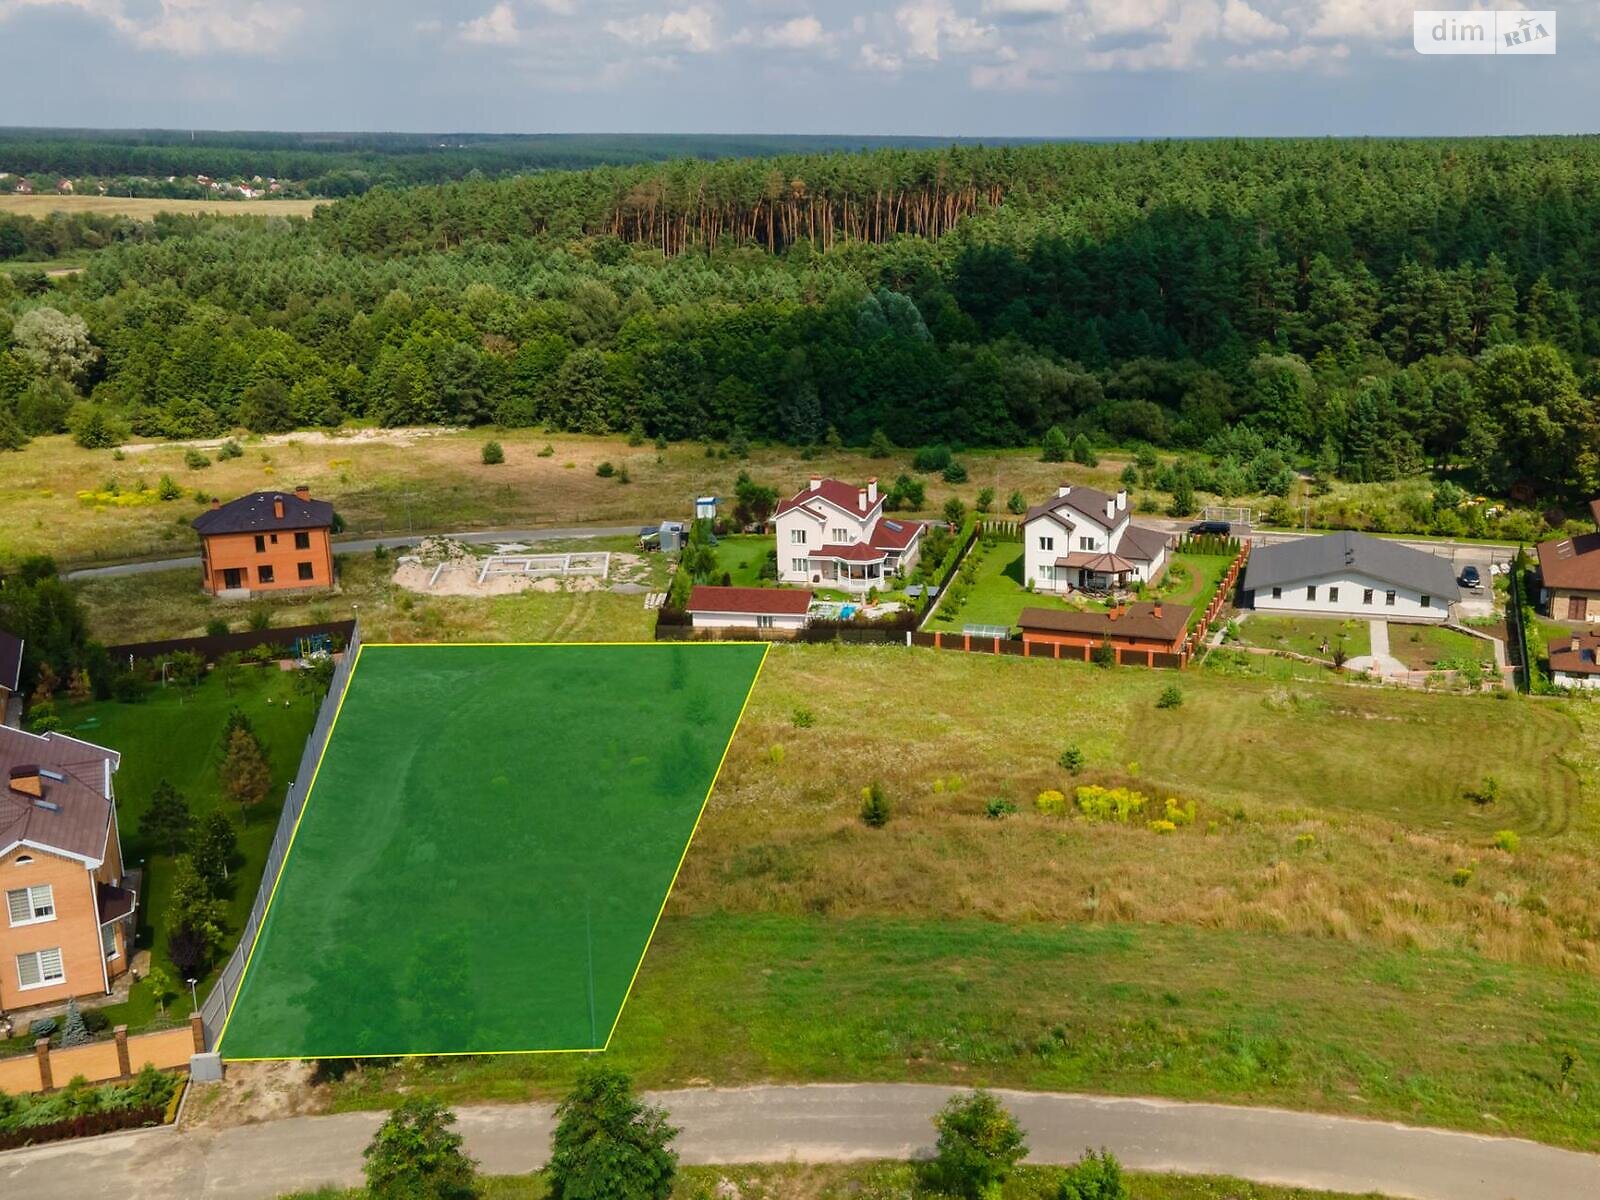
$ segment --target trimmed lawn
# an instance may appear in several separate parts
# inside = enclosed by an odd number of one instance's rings
[[[1493,651],[1489,644],[1477,638],[1443,627],[1402,624],[1391,622],[1389,626],[1390,652],[1413,670],[1430,670],[1437,667],[1448,668],[1451,664],[1465,661],[1493,665]]]
[[[968,593],[968,600],[957,612],[942,605],[932,622],[936,629],[957,630],[970,625],[996,625],[1014,629],[1022,609],[1029,606],[1052,610],[1077,610],[1104,609],[1104,603],[1077,592],[1065,597],[1045,592],[1028,593],[1024,578],[1025,547],[1022,542],[998,541],[986,551],[982,539],[974,545],[971,559],[976,565],[976,579]],[[1232,559],[1226,556],[1170,554],[1166,573],[1150,593],[1151,597],[1192,607],[1191,626],[1200,619],[1204,602],[1216,588]]]
[[[1371,654],[1370,627],[1367,620],[1356,618],[1344,620],[1328,618],[1251,614],[1238,622],[1238,640],[1241,644],[1289,652],[1321,659],[1329,658],[1323,649],[1324,643],[1331,649],[1342,641],[1349,656],[1354,657]]]
[[[732,535],[720,538],[715,548],[718,567],[718,575],[716,581],[720,583],[720,574],[726,572],[730,577],[729,585],[737,587],[756,587],[769,585],[771,581],[763,581],[760,572],[775,544],[774,538],[762,535]]]
[[[123,759],[114,780],[125,863],[145,868],[139,915],[138,948],[152,950],[152,960],[177,981],[182,977],[166,955],[172,858],[141,836],[140,822],[157,782],[165,778],[185,797],[196,820],[216,808],[229,812],[238,827],[238,852],[227,898],[227,923],[223,949],[215,956],[214,971],[198,987],[201,998],[234,944],[253,904],[286,790],[293,778],[322,697],[307,690],[300,675],[269,666],[240,669],[232,691],[215,672],[197,688],[157,687],[144,702],[130,704],[107,701],[61,704],[62,732],[120,751]],[[224,756],[222,732],[229,713],[235,706],[249,717],[266,752],[273,776],[267,800],[243,813],[222,794],[218,773]],[[157,1020],[157,1007],[146,984],[135,984],[126,1003],[103,1008],[106,1017],[135,1029]],[[168,1003],[168,1012],[187,1013],[188,996]]]

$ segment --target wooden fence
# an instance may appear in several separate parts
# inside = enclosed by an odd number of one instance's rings
[[[1200,621],[1191,627],[1186,636],[1182,651],[1185,662],[1201,649],[1212,626],[1227,607],[1240,575],[1247,564],[1253,543],[1246,539],[1207,603]]]
[[[971,653],[1007,655],[1029,658],[1087,662],[1093,661],[1097,646],[1039,642],[1029,643],[1018,637],[991,637],[941,632],[918,632],[911,635],[911,645],[922,647]],[[1187,663],[1187,655],[1140,648],[1111,645],[1111,651],[1115,665],[1143,666],[1164,669],[1181,669]]]
[[[356,623],[352,620],[213,635],[170,639],[159,641],[109,646],[106,651],[113,661],[125,661],[129,659],[160,659],[179,652],[197,653],[208,662],[213,662],[229,652],[246,652],[262,645],[287,647],[292,654],[297,641],[304,637],[327,636],[332,637],[335,650],[342,650],[353,640]]]
[[[93,1042],[76,1047],[52,1049],[48,1038],[39,1038],[32,1053],[0,1060],[0,1092],[11,1094],[46,1092],[66,1085],[71,1079],[81,1076],[91,1083],[126,1080],[148,1064],[163,1070],[188,1067],[191,1055],[204,1050],[204,1031],[200,1013],[194,1013],[186,1026],[129,1037],[125,1026],[117,1026],[111,1040]]]

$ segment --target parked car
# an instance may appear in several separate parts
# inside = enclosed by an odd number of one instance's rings
[[[1483,586],[1479,570],[1475,565],[1469,564],[1462,569],[1458,578],[1458,582],[1462,587],[1470,589],[1479,589]]]
[[[1188,533],[1192,536],[1217,536],[1226,537],[1231,535],[1231,523],[1224,521],[1204,520],[1196,523],[1189,528]]]

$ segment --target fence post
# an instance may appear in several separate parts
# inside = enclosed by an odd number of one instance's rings
[[[46,1091],[53,1090],[54,1085],[50,1060],[50,1043],[48,1037],[36,1039],[35,1046],[35,1053],[40,1079],[41,1090]]]
[[[190,1015],[190,1026],[195,1053],[204,1053],[206,1049],[203,1018],[200,1012],[196,1011]]]
[[[131,1064],[128,1043],[127,1029],[126,1025],[115,1026],[114,1035],[118,1059],[119,1073],[121,1077],[126,1078],[132,1075]]]

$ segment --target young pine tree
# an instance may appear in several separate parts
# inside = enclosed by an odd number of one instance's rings
[[[452,1129],[456,1115],[431,1098],[415,1096],[406,1098],[379,1127],[363,1154],[367,1195],[375,1200],[467,1200],[478,1195],[475,1162],[462,1151],[463,1137]]]
[[[557,1109],[558,1123],[546,1172],[551,1200],[666,1200],[671,1195],[678,1157],[669,1145],[678,1133],[661,1109],[644,1105],[633,1094],[630,1077],[615,1068],[601,1066],[582,1069],[573,1089]]]

